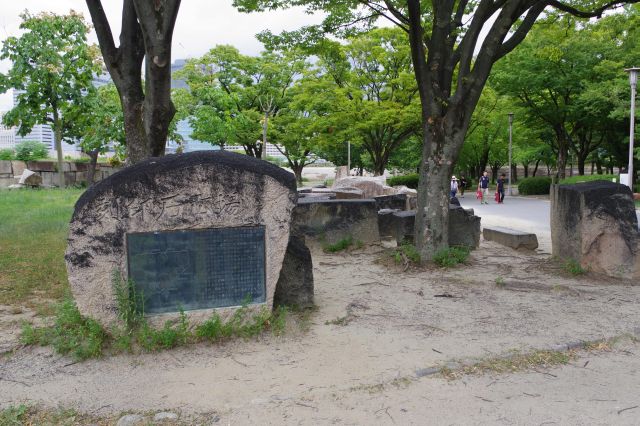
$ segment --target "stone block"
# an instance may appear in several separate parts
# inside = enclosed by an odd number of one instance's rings
[[[458,206],[449,205],[449,246],[463,246],[473,249],[479,247],[480,227],[480,222],[481,218],[466,210]],[[394,235],[398,244],[402,243],[405,240],[413,241],[416,210],[410,210],[408,211],[401,211],[393,213],[394,227]]]
[[[311,253],[309,249],[305,244],[304,237],[291,234],[275,291],[274,298],[274,307],[279,306],[295,306],[301,308],[305,308],[312,307],[314,303],[314,290],[313,267]]]
[[[30,161],[26,163],[29,170],[41,172],[39,171],[46,171],[53,172],[57,171],[57,163],[53,161]]]
[[[157,295],[170,301],[178,295],[212,303],[211,307],[194,309],[189,299],[183,305],[191,322],[197,324],[209,318],[214,311],[224,319],[235,312],[239,303],[226,299],[226,292],[234,289],[224,282],[232,281],[260,258],[262,263],[251,277],[252,282],[263,282],[262,301],[253,299],[250,309],[272,308],[275,290],[289,240],[291,216],[297,197],[294,175],[265,161],[225,151],[199,151],[190,153],[148,159],[118,172],[89,188],[77,201],[69,229],[68,245],[65,256],[70,286],[80,312],[107,325],[116,324],[118,307],[113,288],[113,275],[126,280],[131,270],[137,268],[131,261],[143,264]],[[164,251],[142,250],[129,252],[129,244],[138,244],[143,241],[174,241],[179,250]],[[175,308],[147,316],[154,327],[179,316]],[[222,243],[232,251],[241,245],[252,253],[244,258],[231,257],[219,248]],[[210,235],[228,235],[232,238],[219,242]],[[206,287],[194,287],[194,280],[205,282]],[[191,237],[200,245],[189,244]],[[243,236],[250,234],[252,239],[248,240]],[[128,257],[132,253],[140,257]]]
[[[350,176],[335,182],[332,187],[333,189],[345,187],[353,188],[357,188],[363,191],[364,195],[364,198],[369,199],[377,196],[388,195],[385,188],[392,188],[386,186],[386,180],[384,176],[372,177]]]
[[[524,232],[508,228],[500,227],[489,227],[485,226],[483,229],[483,238],[487,241],[494,241],[498,243],[517,250],[522,248],[530,250],[535,250],[538,246],[537,234]]]
[[[336,172],[334,182],[337,181],[341,180],[349,176],[349,170],[347,166],[339,166],[336,168]]]
[[[473,249],[477,248],[479,246],[480,234],[480,226],[481,218],[461,207],[450,205],[449,208],[449,246],[464,246]]]
[[[640,279],[640,233],[634,204],[631,192],[627,186],[607,181],[595,181],[571,185],[552,185],[550,197],[551,203],[551,225],[552,253],[559,258],[576,260],[585,269],[615,277]]]
[[[20,177],[19,184],[29,186],[35,187],[41,185],[43,180],[41,176],[37,173],[31,170],[25,169]]]
[[[23,172],[27,167],[24,161],[11,161],[12,168],[14,177],[15,176],[21,176]]]
[[[332,199],[364,199],[364,192],[357,188],[341,187],[339,188],[313,188],[310,194],[329,194],[333,197]]]
[[[407,194],[395,194],[393,195],[387,195],[379,196],[374,198],[378,210],[384,209],[388,209],[407,210]]]
[[[333,244],[347,237],[352,237],[354,241],[360,241],[364,243],[380,242],[378,227],[377,207],[374,200],[317,200],[302,198],[298,202],[293,214],[293,225],[296,233],[318,239],[322,239],[325,243]]]
[[[8,160],[0,160],[0,175],[13,175],[12,166],[12,162]]]
[[[401,210],[395,209],[382,209],[378,211],[378,228],[381,238],[388,237],[395,237],[396,233],[395,228],[396,221],[393,214]]]

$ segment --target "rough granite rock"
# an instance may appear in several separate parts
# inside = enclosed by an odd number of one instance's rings
[[[551,222],[552,254],[560,258],[576,260],[585,269],[615,277],[640,279],[640,233],[631,192],[627,186],[607,181],[595,181],[571,185],[551,185]]]
[[[202,151],[149,159],[115,173],[87,190],[78,201],[70,224],[68,246],[65,257],[71,289],[81,313],[94,318],[105,324],[113,324],[117,319],[117,305],[113,290],[112,277],[115,272],[124,278],[128,276],[126,242],[128,233],[256,226],[265,226],[266,306],[271,309],[276,285],[288,243],[292,211],[297,199],[294,176],[282,169],[269,163],[246,156],[223,151]],[[189,312],[190,319],[197,323],[209,317],[213,309],[201,309]],[[172,313],[152,316],[155,325],[177,316]],[[234,308],[214,310],[223,316],[230,315]]]
[[[475,249],[479,246],[480,230],[480,217],[474,215],[473,212],[458,206],[449,205],[449,246],[465,246],[471,249]],[[394,232],[398,245],[405,240],[413,240],[416,210],[410,210],[408,211],[401,211],[393,213],[393,220],[395,221]]]
[[[279,306],[295,306],[301,308],[307,308],[314,306],[314,286],[312,256],[309,249],[305,244],[304,237],[291,234],[277,284],[274,296],[274,307]]]
[[[42,177],[34,171],[27,169],[25,169],[20,177],[19,184],[29,186],[40,186],[42,183]]]
[[[335,189],[344,187],[355,188],[362,190],[364,194],[364,198],[368,199],[384,195],[389,195],[395,193],[391,187],[386,186],[386,180],[384,176],[372,177],[350,176],[335,181],[332,187]],[[392,193],[388,191],[392,189]]]
[[[536,234],[524,232],[508,228],[500,227],[491,227],[485,226],[483,229],[483,238],[487,241],[494,241],[498,243],[512,248],[517,250],[522,249],[534,250],[538,248],[538,242]]]
[[[376,202],[372,200],[316,200],[304,198],[299,200],[293,212],[293,229],[296,234],[310,237],[328,244],[333,244],[345,238],[351,237],[355,241],[360,241],[364,243],[372,243],[381,241],[378,229],[378,222]]]

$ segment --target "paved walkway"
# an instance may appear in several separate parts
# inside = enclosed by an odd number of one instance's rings
[[[504,226],[523,231],[535,233],[538,238],[541,250],[548,253],[551,253],[550,228],[550,201],[542,199],[515,196],[511,197],[506,196],[504,204],[497,204],[492,198],[488,204],[483,205],[476,199],[475,192],[467,192],[464,198],[460,197],[459,200],[462,206],[466,208],[473,208],[476,214],[482,218],[481,225]],[[640,211],[636,210],[639,222],[640,224]]]

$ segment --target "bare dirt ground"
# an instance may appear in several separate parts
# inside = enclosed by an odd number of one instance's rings
[[[560,345],[624,335],[640,335],[640,284],[589,275],[571,277],[545,253],[522,253],[484,241],[466,265],[450,269],[407,269],[390,264],[383,248],[374,246],[335,255],[314,251],[317,311],[312,314],[306,328],[295,325],[282,337],[266,335],[256,340],[238,340],[222,345],[198,345],[160,353],[111,357],[79,363],[52,353],[48,348],[20,348],[0,359],[0,408],[23,403],[52,407],[71,407],[90,415],[114,418],[121,412],[149,413],[170,410],[208,424],[639,424],[640,414],[640,345],[629,337],[608,351],[578,351],[578,357],[562,367],[465,377],[451,382],[437,375],[421,377],[420,370],[457,361],[469,362],[539,349],[553,349]],[[6,331],[18,327],[12,317],[10,308],[0,310],[0,325]]]

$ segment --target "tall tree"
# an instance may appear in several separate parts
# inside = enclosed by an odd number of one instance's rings
[[[261,10],[305,5],[308,11],[326,10],[327,16],[322,24],[284,35],[285,41],[322,36],[327,32],[339,35],[354,31],[357,27],[371,25],[380,17],[390,20],[408,33],[414,72],[420,96],[423,122],[423,150],[418,191],[418,212],[415,227],[415,242],[424,260],[430,260],[437,251],[448,246],[448,188],[450,175],[460,152],[471,117],[493,65],[521,42],[547,6],[584,18],[601,15],[606,10],[621,4],[635,2],[639,0],[588,1],[568,0],[476,0],[420,0],[394,1],[348,0],[337,2],[327,2],[323,0],[234,0],[234,4],[244,11]],[[263,40],[275,40],[271,33],[263,34]]]
[[[89,29],[81,15],[72,12],[68,15],[58,15],[51,13],[42,13],[34,16],[25,11],[21,16],[22,20],[20,28],[26,31],[19,37],[10,37],[4,42],[0,55],[0,59],[10,59],[14,64],[7,74],[0,74],[0,93],[12,88],[17,91],[17,105],[2,118],[5,124],[18,126],[18,133],[23,136],[29,133],[35,124],[50,124],[53,130],[57,155],[60,187],[64,186],[62,147],[62,139],[71,140],[78,134],[74,127],[77,123],[78,115],[83,113],[83,108],[78,106],[84,102],[84,94],[93,90],[92,82],[93,74],[100,69],[97,50],[88,45],[86,37]]]
[[[127,161],[132,164],[151,156],[160,156],[164,155],[170,124],[175,113],[175,108],[171,100],[171,49],[173,32],[181,0],[123,0],[120,43],[117,47],[107,18],[100,0],[86,0],[91,16],[106,66],[117,88],[124,115],[124,125],[127,144]],[[144,89],[142,68],[144,59]]]

